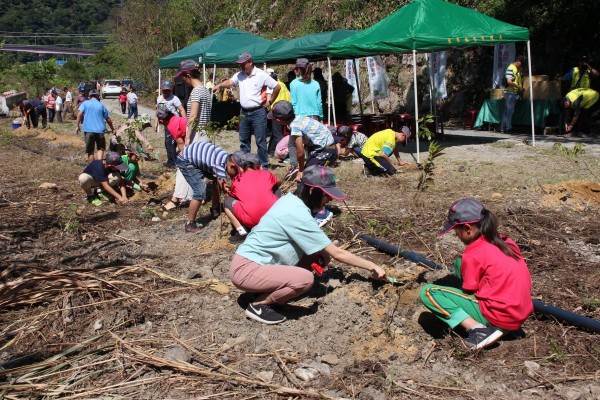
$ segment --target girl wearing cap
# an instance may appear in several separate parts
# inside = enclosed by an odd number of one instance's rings
[[[479,349],[489,346],[500,338],[506,332],[519,330],[523,323],[533,311],[531,295],[531,279],[527,266],[518,246],[511,239],[498,233],[498,224],[496,216],[475,199],[467,198],[454,202],[448,213],[448,222],[437,234],[442,235],[454,230],[457,236],[466,246],[461,258],[455,261],[455,273],[461,281],[462,289],[431,284],[424,286],[420,294],[421,301],[437,317],[453,328],[460,326],[467,330],[468,336],[465,343],[472,349]]]
[[[296,62],[294,71],[297,78],[290,83],[291,102],[296,116],[307,116],[321,121],[323,118],[323,113],[321,91],[319,83],[312,79],[312,64],[305,58],[299,58]]]
[[[266,324],[275,324],[285,321],[286,317],[275,310],[273,306],[282,305],[310,290],[314,283],[313,274],[307,268],[320,257],[323,265],[327,265],[332,258],[349,265],[370,271],[374,279],[385,279],[386,273],[381,267],[334,245],[321,229],[311,214],[311,210],[324,207],[331,199],[344,200],[347,196],[335,186],[335,178],[331,169],[319,166],[312,166],[305,169],[297,194],[288,194],[280,198],[261,219],[259,223],[247,236],[245,242],[238,247],[231,264],[229,274],[233,284],[241,290],[258,294],[245,310],[245,316]]]

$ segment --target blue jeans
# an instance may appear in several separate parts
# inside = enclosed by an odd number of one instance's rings
[[[518,94],[513,92],[504,92],[503,96],[505,100],[505,106],[504,111],[501,122],[501,131],[504,132],[508,131],[512,129],[512,117],[514,112],[515,106],[518,96]]]
[[[252,133],[254,134],[256,143],[258,149],[257,153],[261,164],[265,167],[269,165],[268,159],[266,135],[267,110],[262,107],[250,112],[241,110],[241,115],[245,116],[240,121],[239,133],[240,145],[240,150],[247,152],[251,152],[251,139]]]
[[[176,164],[179,169],[187,182],[193,190],[193,200],[201,201],[205,200],[206,196],[206,184],[204,180],[205,174],[200,168],[179,156],[176,161]]]
[[[132,116],[135,118],[139,117],[138,116],[138,110],[137,103],[135,104],[129,104],[129,107],[128,118],[132,118]]]

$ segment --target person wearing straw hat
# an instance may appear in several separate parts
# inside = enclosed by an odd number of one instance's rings
[[[283,322],[286,318],[276,307],[281,306],[310,290],[314,283],[313,273],[307,269],[315,260],[325,267],[332,258],[342,263],[369,271],[374,279],[386,279],[386,273],[380,266],[336,246],[319,227],[310,212],[315,208],[324,207],[331,199],[342,200],[347,198],[346,194],[336,187],[334,172],[329,168],[315,165],[307,168],[304,172],[300,186],[295,194],[290,193],[280,198],[261,219],[259,223],[247,236],[243,244],[238,247],[231,263],[229,274],[233,284],[242,291],[258,294],[245,310],[247,317],[266,324],[275,324]]]
[[[274,100],[278,97],[280,90],[280,84],[264,71],[254,66],[252,55],[244,51],[236,62],[241,70],[231,78],[220,83],[213,88],[213,92],[217,93],[221,89],[233,86],[239,86],[241,110],[240,114],[244,117],[240,120],[239,127],[240,150],[251,152],[251,135],[254,134],[258,149],[257,153],[263,168],[268,168],[269,164],[266,136],[267,112]],[[266,95],[266,87],[273,90],[270,95]]]

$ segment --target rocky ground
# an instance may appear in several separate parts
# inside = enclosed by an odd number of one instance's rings
[[[210,219],[206,207],[199,213],[206,226],[198,236],[183,233],[186,209],[164,214],[159,208],[172,191],[173,173],[162,168],[161,135],[148,133],[160,161],[145,162],[141,169],[158,188],[152,193],[134,195],[128,205],[105,204],[97,208],[87,204],[76,180],[84,162],[82,138],[75,135],[74,123],[51,124],[49,130],[10,130],[10,120],[0,120],[0,266],[0,394],[5,398],[276,399],[324,398],[367,399],[440,398],[471,399],[600,399],[600,341],[597,335],[536,313],[524,324],[522,334],[507,338],[491,349],[473,353],[466,349],[460,336],[435,320],[418,302],[419,287],[428,282],[452,282],[448,269],[437,271],[377,252],[355,236],[359,231],[415,252],[448,267],[464,247],[452,234],[436,238],[435,231],[443,224],[448,205],[462,196],[477,197],[499,216],[502,231],[516,240],[525,254],[532,276],[534,298],[600,321],[600,251],[598,213],[600,206],[600,141],[592,139],[568,141],[554,137],[539,137],[534,148],[527,136],[506,136],[446,129],[444,155],[435,160],[434,186],[422,193],[416,189],[420,171],[414,164],[390,179],[363,177],[361,164],[345,159],[336,169],[340,187],[350,195],[347,203],[332,204],[339,213],[325,231],[349,250],[383,265],[400,281],[398,285],[377,283],[360,271],[333,263],[306,296],[287,305],[288,322],[269,327],[244,318],[243,309],[249,298],[230,284],[227,274],[234,247],[227,240],[230,229],[224,217]],[[230,151],[236,148],[236,132],[224,132],[217,141]],[[414,142],[401,155],[406,162],[415,160]],[[283,177],[285,165],[274,162],[273,173]]]

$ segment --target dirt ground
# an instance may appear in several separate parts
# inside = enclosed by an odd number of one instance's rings
[[[128,205],[89,206],[76,180],[84,165],[83,142],[76,134],[73,120],[43,130],[11,129],[11,119],[0,120],[0,344],[0,398],[191,399],[484,399],[600,399],[600,336],[540,314],[531,315],[521,334],[508,337],[486,351],[469,352],[459,337],[433,318],[418,301],[419,288],[430,282],[453,282],[448,268],[437,271],[377,252],[355,236],[359,231],[415,252],[448,267],[464,248],[455,235],[435,236],[451,203],[462,196],[477,197],[499,216],[501,229],[520,245],[532,274],[533,298],[600,321],[600,162],[600,139],[583,141],[583,153],[574,154],[572,142],[541,136],[534,148],[526,137],[499,138],[472,131],[470,135],[449,128],[442,143],[445,154],[435,160],[434,186],[423,193],[416,190],[420,170],[414,165],[414,142],[400,155],[413,164],[392,178],[365,178],[360,164],[346,159],[335,168],[339,186],[350,195],[346,203],[332,203],[337,215],[325,232],[349,250],[383,265],[400,283],[394,286],[373,281],[361,271],[333,263],[308,294],[285,307],[290,320],[271,327],[246,319],[242,310],[250,299],[230,284],[227,273],[235,247],[226,240],[231,230],[224,216],[212,220],[203,207],[199,219],[206,224],[199,235],[184,234],[185,209],[163,214],[158,207],[169,199],[174,174],[162,167],[162,135],[146,131],[160,160],[142,163],[142,170],[158,188],[150,194],[135,194]],[[230,151],[236,148],[236,132],[224,132],[217,141]],[[282,177],[287,166],[274,161],[274,173]]]

